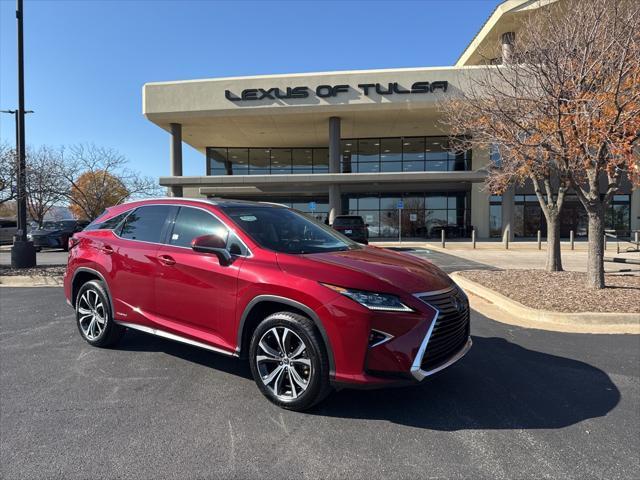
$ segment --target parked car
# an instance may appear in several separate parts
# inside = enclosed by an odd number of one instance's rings
[[[335,217],[332,227],[339,232],[353,240],[359,243],[368,244],[368,227],[361,216],[341,215]]]
[[[41,228],[37,228],[28,233],[28,237],[33,243],[36,251],[40,251],[44,248],[59,248],[67,252],[69,238],[75,233],[80,231],[90,223],[88,221],[78,220],[63,220],[61,221],[48,221],[44,222]]]
[[[14,219],[0,219],[0,244],[2,245],[13,244],[13,238],[17,231],[17,221]]]
[[[468,300],[460,288],[443,272],[425,259],[359,244],[300,212],[278,205],[228,200],[171,199],[139,201],[113,207],[71,239],[69,258],[64,280],[65,297],[74,309],[79,334],[92,346],[105,347],[115,344],[128,327],[230,356],[248,359],[253,376],[260,391],[275,404],[288,409],[304,410],[321,401],[334,387],[379,387],[401,384],[416,384],[460,359],[471,347]]]

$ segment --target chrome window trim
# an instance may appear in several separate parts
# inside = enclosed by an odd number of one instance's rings
[[[450,287],[435,291],[419,293],[414,294],[414,296],[434,309],[436,312],[428,331],[423,340],[412,364],[410,371],[413,376],[416,380],[421,381],[428,376],[432,375],[450,366],[462,358],[469,350],[473,343],[471,337],[469,336],[464,346],[453,356],[446,362],[434,369],[426,371],[421,368],[421,364],[434,328],[440,315],[440,310],[421,297],[435,296],[456,290],[456,284]]]
[[[116,320],[115,323],[122,326],[140,331],[157,336],[205,349],[229,356],[237,357],[238,353],[225,350],[206,344],[159,329],[137,324],[125,322],[120,322]]]
[[[237,233],[237,229],[228,227],[228,224],[221,219],[215,214],[207,209],[202,207],[178,203],[146,203],[132,208],[123,220],[118,226],[121,226],[131,213],[137,209],[149,206],[155,206],[182,207],[198,209],[207,212],[221,223],[231,232],[232,232],[245,247],[249,253],[248,255],[244,255],[232,254],[236,257],[249,258],[253,258],[253,252],[244,241]],[[122,240],[149,244],[153,245],[166,246],[185,249],[193,251],[190,247],[179,246],[161,242],[152,242],[134,239],[125,238],[115,233],[115,231],[111,230],[114,236]],[[214,205],[212,202],[203,202],[210,205]]]

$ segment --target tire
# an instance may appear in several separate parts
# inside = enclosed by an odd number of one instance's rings
[[[262,393],[275,405],[289,410],[300,411],[309,409],[324,399],[330,392],[328,356],[324,344],[313,323],[308,317],[292,312],[284,311],[269,315],[260,323],[254,332],[250,342],[249,355],[250,366],[254,380]],[[285,356],[279,356],[283,351],[281,339],[284,339],[284,348]]]
[[[124,328],[114,322],[109,297],[103,282],[98,280],[92,280],[83,284],[80,288],[77,295],[75,304],[76,314],[76,321],[78,329],[82,337],[90,344],[97,347],[108,347],[116,344],[124,332]],[[102,322],[98,321],[100,317],[104,320]]]

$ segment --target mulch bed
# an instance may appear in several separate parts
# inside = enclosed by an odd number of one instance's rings
[[[66,266],[62,265],[46,266],[37,266],[33,268],[21,269],[16,269],[6,265],[0,265],[0,276],[39,276],[52,277],[61,276],[65,273]]]
[[[502,294],[531,308],[561,312],[599,312],[640,313],[640,275],[606,275],[605,280],[607,287],[602,290],[591,290],[586,287],[586,274],[578,272],[548,272],[540,270],[499,270],[495,271],[462,271],[461,275]]]

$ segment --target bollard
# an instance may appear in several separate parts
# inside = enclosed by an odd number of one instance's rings
[[[636,244],[640,243],[640,233],[639,231],[635,231],[637,232],[634,232],[634,239]]]
[[[505,249],[509,250],[509,238],[508,234],[505,238],[505,243],[504,241],[505,247]]]
[[[604,249],[606,252],[607,246],[607,237],[605,233],[604,238]]]
[[[442,248],[445,248],[445,232],[444,227],[441,231],[441,244]]]
[[[537,236],[538,250],[541,250],[541,242],[542,244],[541,237],[541,232],[539,229],[537,232]]]
[[[571,250],[574,250],[574,231],[572,230],[570,230],[570,240]]]
[[[474,228],[472,231],[472,241],[473,249],[476,249],[476,232]]]

